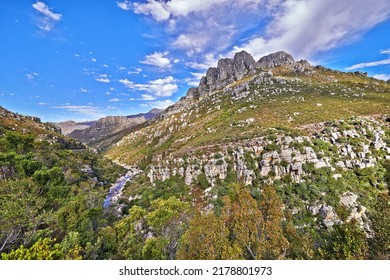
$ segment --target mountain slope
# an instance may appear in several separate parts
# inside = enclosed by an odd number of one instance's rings
[[[261,58],[257,63],[247,52],[240,52],[232,59],[219,60],[217,67],[209,69],[197,88],[190,89],[185,97],[152,120],[135,129],[108,150],[106,155],[119,162],[138,166],[145,171],[125,186],[118,206],[128,218],[138,217],[137,223],[143,224],[142,230],[132,230],[138,237],[145,253],[152,244],[159,246],[158,256],[164,258],[207,259],[223,258],[254,259],[369,259],[388,259],[390,255],[389,244],[390,220],[389,188],[390,184],[390,83],[367,77],[365,73],[347,73],[310,65],[306,60],[296,62],[288,53],[280,52]],[[167,219],[165,223],[154,219],[157,212]]]
[[[77,129],[68,134],[70,138],[71,137],[78,140],[87,145],[99,149],[104,149],[120,139],[125,135],[131,131],[135,127],[143,123],[148,120],[153,118],[163,111],[158,109],[153,109],[147,113],[128,116],[111,116],[102,118],[83,129]]]
[[[239,139],[252,138],[264,129],[275,127],[298,128],[303,125],[338,119],[355,115],[389,114],[390,96],[389,98],[390,83],[366,77],[363,73],[345,73],[324,68],[311,66],[305,61],[295,62],[291,56],[283,52],[272,54],[255,62],[248,53],[242,52],[237,54],[234,59],[225,59],[220,61],[217,68],[210,68],[202,79],[198,88],[190,89],[184,98],[164,111],[156,120],[126,136],[109,150],[107,155],[112,158],[130,164],[137,163],[149,156],[161,154],[187,154],[205,145],[233,142]]]

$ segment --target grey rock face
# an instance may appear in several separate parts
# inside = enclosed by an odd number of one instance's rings
[[[270,68],[279,66],[284,65],[291,65],[295,62],[292,56],[289,54],[283,51],[279,51],[271,54],[261,58],[258,62],[257,67],[260,68]]]
[[[241,79],[246,75],[250,73],[254,73],[256,69],[256,62],[250,54],[244,51],[235,54],[233,59],[226,58],[219,60],[217,68],[213,67],[209,68],[206,73],[206,76],[201,79],[199,86],[199,93],[206,93],[215,90],[221,89],[227,85],[237,80]]]

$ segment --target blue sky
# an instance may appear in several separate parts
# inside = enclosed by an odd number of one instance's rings
[[[244,49],[258,59],[262,56],[275,51],[284,50],[292,54],[295,59],[306,59],[313,63],[345,71],[366,71],[371,76],[385,80],[390,79],[390,5],[388,0],[283,0],[149,0],[145,1],[105,0],[42,0],[0,0],[0,105],[18,113],[39,116],[45,121],[91,120],[110,115],[128,115],[147,111],[155,107],[163,108],[172,104],[182,97],[190,87],[196,86],[208,67],[215,66],[219,58],[233,57],[234,53]]]

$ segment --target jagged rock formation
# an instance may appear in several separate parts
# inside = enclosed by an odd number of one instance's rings
[[[95,148],[103,149],[107,146],[119,139],[125,135],[133,128],[158,115],[162,110],[158,109],[153,109],[147,113],[128,116],[110,116],[102,118],[95,122],[91,125],[86,128],[81,130],[79,129],[75,130],[68,134],[71,137],[78,140],[87,145],[91,146]]]
[[[267,56],[260,58],[258,62],[258,68],[270,68],[279,66],[284,65],[291,65],[295,63],[293,57],[289,54],[285,52],[281,51],[278,52],[274,53],[273,53]]]
[[[218,61],[217,67],[212,67],[208,69],[205,76],[201,80],[198,87],[189,89],[185,97],[164,111],[161,115],[163,117],[185,111],[192,105],[200,100],[212,95],[217,91],[221,90],[225,90],[235,82],[245,78],[249,80],[244,84],[247,85],[255,79],[257,82],[261,82],[268,77],[272,76],[272,68],[283,66],[290,67],[292,71],[300,74],[305,73],[310,74],[314,73],[314,68],[305,60],[298,61],[296,62],[291,55],[283,51],[275,52],[261,58],[256,62],[252,56],[244,50],[240,52],[236,53],[233,59],[226,58]]]
[[[219,60],[218,64],[216,68],[212,67],[208,69],[205,75],[201,80],[197,91],[199,95],[207,94],[225,87],[233,82],[240,80],[248,75],[252,75],[266,68],[271,68],[283,65],[294,65],[295,61],[291,55],[285,52],[281,51],[262,57],[257,63],[250,54],[244,51],[240,52],[235,54],[234,58],[232,59],[227,58]]]

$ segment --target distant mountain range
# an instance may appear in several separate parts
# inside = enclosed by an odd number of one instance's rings
[[[102,118],[96,121],[80,122],[68,121],[55,124],[60,128],[63,134],[78,140],[85,144],[99,149],[103,149],[107,147],[116,140],[118,140],[129,132],[133,128],[158,115],[162,110],[154,108],[148,112],[134,115],[124,116],[110,116]]]

